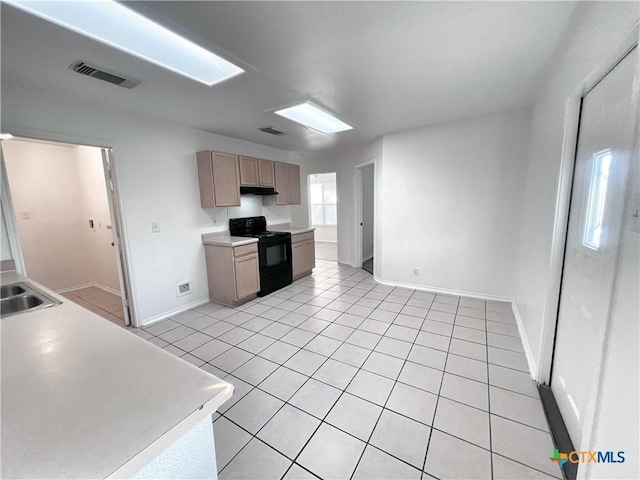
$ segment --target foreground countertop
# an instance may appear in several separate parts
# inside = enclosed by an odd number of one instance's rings
[[[245,245],[258,242],[258,238],[245,237],[231,236],[228,231],[224,232],[218,232],[208,233],[202,234],[202,238],[203,244],[208,245],[229,246],[233,247],[238,246]]]
[[[233,389],[231,385],[149,343],[135,335],[35,283],[30,282],[64,303],[46,309],[5,317],[0,320],[2,356],[2,478],[83,478],[130,477],[215,410],[231,396]],[[26,279],[13,273],[2,273],[2,285]]]

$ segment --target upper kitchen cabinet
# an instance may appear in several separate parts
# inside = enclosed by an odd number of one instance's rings
[[[301,205],[300,173],[300,169],[299,165],[291,165],[291,163],[288,167],[289,198],[289,203],[293,205]]]
[[[258,166],[258,170],[259,186],[266,187],[275,187],[275,179],[274,162],[270,160],[259,159],[257,160]]]
[[[243,156],[239,156],[240,180],[240,185],[247,186],[259,186],[259,181],[258,160],[255,158]]]
[[[200,191],[201,203],[202,208],[240,206],[240,173],[238,155],[208,151],[202,151],[197,153],[197,161]]]
[[[288,165],[283,163],[275,163],[275,188],[278,193],[276,196],[276,205],[289,205],[289,184]]]
[[[280,205],[301,204],[300,185],[300,169],[298,165],[287,164],[283,163],[275,163],[275,188],[278,193],[276,197],[276,204]]]

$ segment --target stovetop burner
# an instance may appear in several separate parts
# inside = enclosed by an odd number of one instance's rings
[[[251,237],[261,239],[269,239],[281,237],[290,237],[290,233],[285,232],[269,231],[265,230],[267,224],[265,216],[258,216],[256,217],[250,217],[230,219],[229,223],[230,235],[234,236]]]

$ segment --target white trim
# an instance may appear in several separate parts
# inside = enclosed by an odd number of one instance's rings
[[[4,155],[0,142],[0,171],[1,176],[0,181],[0,198],[6,231],[8,238],[11,251],[11,256],[14,262],[15,271],[27,277],[26,268],[18,232],[14,206],[11,195],[10,188]]]
[[[92,283],[83,284],[79,285],[58,290],[54,290],[59,294],[66,293],[72,291],[84,288],[94,287],[116,295],[121,297],[121,292],[119,291],[96,282],[90,282]]]
[[[350,265],[356,268],[361,268],[365,259],[362,258],[362,228],[361,223],[363,223],[362,207],[363,183],[363,168],[373,165],[374,171],[374,191],[375,193],[376,175],[377,170],[375,158],[368,161],[355,165],[356,173],[354,177],[354,192],[355,226],[355,230],[353,250],[353,257]],[[376,204],[374,195],[374,233],[373,237],[374,241],[374,258],[376,249],[375,234],[376,225],[375,218]]]
[[[384,280],[374,275],[374,279],[379,283],[385,285],[406,288],[413,289],[421,291],[468,297],[494,301],[507,302],[511,304],[513,302],[512,298],[476,292],[473,292],[436,287],[391,281]]]
[[[639,22],[634,24],[618,48],[598,67],[585,77],[569,96],[566,103],[562,154],[558,182],[558,188],[550,257],[549,280],[541,327],[541,338],[540,349],[537,356],[540,362],[536,377],[536,382],[549,385],[551,372],[561,285],[561,280],[568,223],[568,217],[579,125],[580,107],[583,96],[591,90],[608,72],[638,44]]]
[[[150,318],[140,322],[139,327],[147,327],[151,325],[166,319],[170,317],[198,307],[206,304],[211,302],[208,298],[206,299],[201,299],[177,308]]]
[[[537,381],[538,375],[539,370],[532,352],[532,350],[525,331],[519,311],[514,300],[511,305],[512,307],[512,311],[516,320],[517,325],[520,337],[523,347],[527,361],[531,378],[535,381]]]

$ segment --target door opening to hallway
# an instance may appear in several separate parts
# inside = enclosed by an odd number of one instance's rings
[[[315,228],[315,251],[316,259],[323,260],[337,261],[338,257],[337,252],[338,248],[337,219],[337,205],[338,201],[337,196],[336,175],[335,171],[330,173],[312,174],[308,175],[309,193],[310,225]]]
[[[111,150],[97,147],[15,137],[2,140],[3,161],[15,217],[15,230],[18,239],[21,261],[16,263],[24,266],[20,273],[120,326],[130,325],[125,263],[121,248],[120,224],[116,206],[117,200],[112,175]]]

